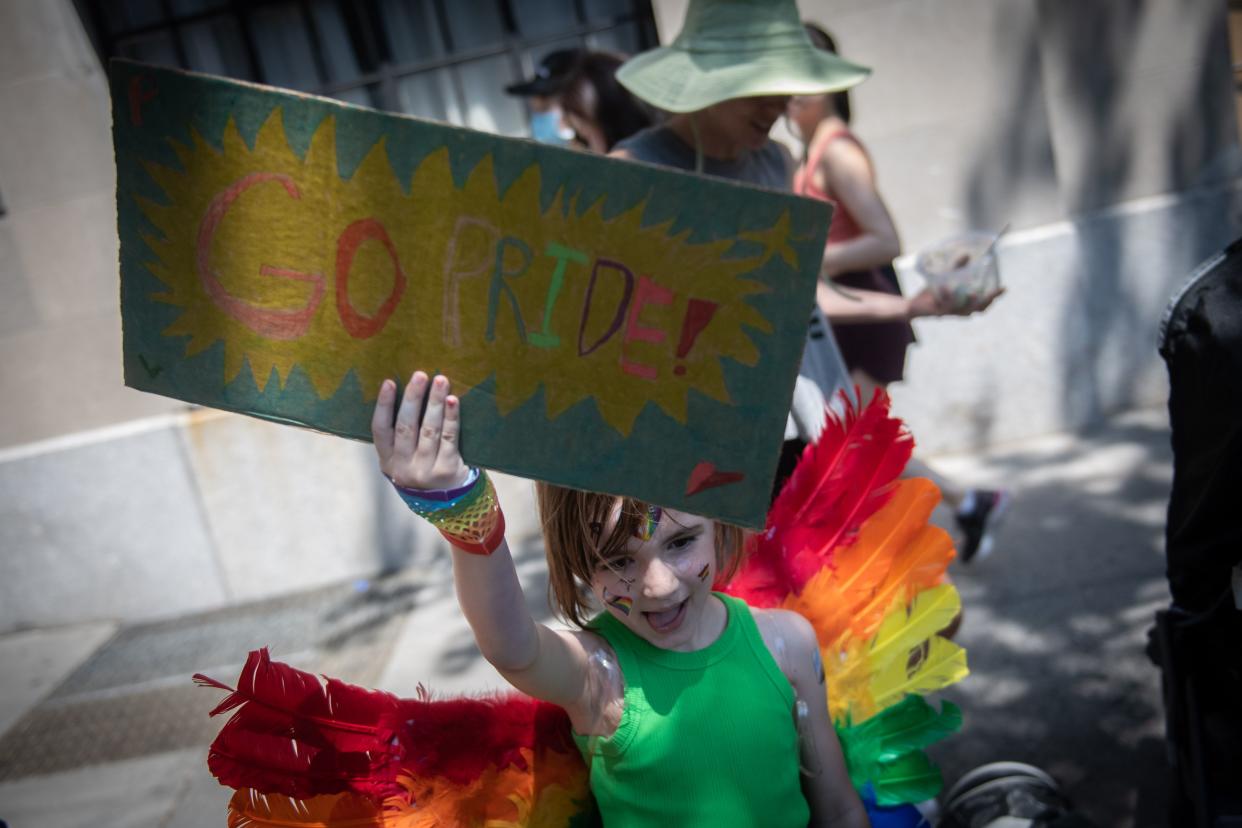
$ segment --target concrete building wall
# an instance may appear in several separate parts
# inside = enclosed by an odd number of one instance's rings
[[[0,221],[0,400],[4,400],[4,416],[0,420],[0,448],[179,409],[181,404],[128,390],[122,385],[115,218],[115,173],[110,134],[109,99],[100,67],[70,0],[8,0],[0,6],[0,110],[6,114],[0,127],[0,190],[8,213]]]

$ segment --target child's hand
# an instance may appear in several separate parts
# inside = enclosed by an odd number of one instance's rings
[[[383,473],[399,486],[425,490],[454,488],[468,480],[469,470],[459,454],[460,415],[458,398],[449,394],[449,380],[439,374],[430,382],[424,372],[416,371],[407,385],[394,421],[393,413],[397,386],[392,380],[385,380],[381,385],[372,421],[372,435]],[[429,383],[430,391],[425,412],[420,420],[420,412]]]

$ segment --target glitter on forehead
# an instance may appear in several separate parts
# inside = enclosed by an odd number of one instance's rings
[[[654,535],[659,522],[662,516],[662,511],[660,507],[656,506],[648,506],[646,514],[635,529],[635,536],[640,540],[645,541],[651,539]]]

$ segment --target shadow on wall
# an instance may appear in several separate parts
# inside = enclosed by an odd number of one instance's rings
[[[991,132],[974,151],[975,163],[964,188],[968,227],[999,229],[1012,219],[1025,195],[1034,188],[1047,189],[1055,187],[1054,153],[1041,80],[1041,53],[1034,13],[1019,4],[1007,3],[997,7],[993,35],[994,42],[1005,47],[1009,56],[1007,64],[1000,64],[994,81],[997,89],[992,98],[1006,105],[995,107],[998,117]],[[1022,229],[1023,222],[1010,225],[1011,230]]]
[[[964,197],[972,227],[998,226],[1014,215],[1020,230],[1023,202],[1053,179],[1074,238],[1070,256],[1050,279],[1066,288],[1043,292],[1058,341],[1047,344],[1060,392],[1060,418],[1065,428],[1083,428],[1114,412],[1150,402],[1163,375],[1155,355],[1155,333],[1166,301],[1197,264],[1242,233],[1242,200],[1224,5],[1214,0],[1189,0],[1181,11],[1145,0],[1116,4],[1071,4],[1042,0],[1032,9],[1016,3],[998,7],[993,40],[1006,48],[1009,71],[997,73],[999,116],[978,149]],[[988,444],[992,422],[980,415],[973,423],[975,446]]]
[[[992,99],[998,103],[992,128],[973,150],[974,162],[964,187],[967,227],[1016,230],[1047,221],[1047,211],[1037,208],[1023,221],[1024,203],[1036,203],[1042,190],[1045,199],[1051,199],[1056,185],[1052,142],[1041,81],[1041,57],[1035,14],[1023,4],[1007,3],[996,6],[992,37],[997,53],[1007,53],[1006,61],[997,61]],[[953,412],[956,420],[968,424],[969,435],[964,444],[978,449],[993,444],[998,413],[996,397],[983,393]],[[996,387],[995,373],[1000,367],[986,362],[982,369],[990,374],[982,385],[986,388]]]
[[[1205,177],[1214,169],[1224,171],[1237,151],[1237,137],[1227,88],[1231,78],[1222,4],[1190,3],[1177,23],[1181,32],[1192,28],[1197,44],[1169,57],[1172,62],[1197,59],[1191,72],[1169,74],[1180,89],[1171,91],[1151,54],[1152,31],[1172,34],[1173,15],[1149,3],[1089,4],[1069,15],[1063,7],[1045,2],[1040,5],[1045,48],[1078,82],[1064,84],[1065,116],[1075,119],[1080,144],[1074,147],[1077,175],[1060,181],[1065,205],[1074,218],[1081,267],[1068,313],[1063,317],[1064,377],[1063,416],[1069,424],[1085,425],[1126,406],[1141,395],[1138,384],[1153,364],[1158,321],[1170,294],[1202,259],[1224,246],[1237,232],[1237,222],[1223,206],[1231,201],[1230,191]],[[1176,193],[1165,217],[1115,211],[1104,214],[1097,212],[1136,196]]]

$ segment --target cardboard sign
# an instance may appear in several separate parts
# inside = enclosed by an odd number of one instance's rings
[[[462,399],[462,454],[470,463],[579,488],[620,494],[748,526],[762,526],[809,314],[830,211],[823,203],[650,166],[388,114],[249,84],[116,60],[110,70],[116,155],[126,383],[138,389],[359,439],[369,439],[369,417],[382,379],[407,380],[414,369],[445,373]]]

